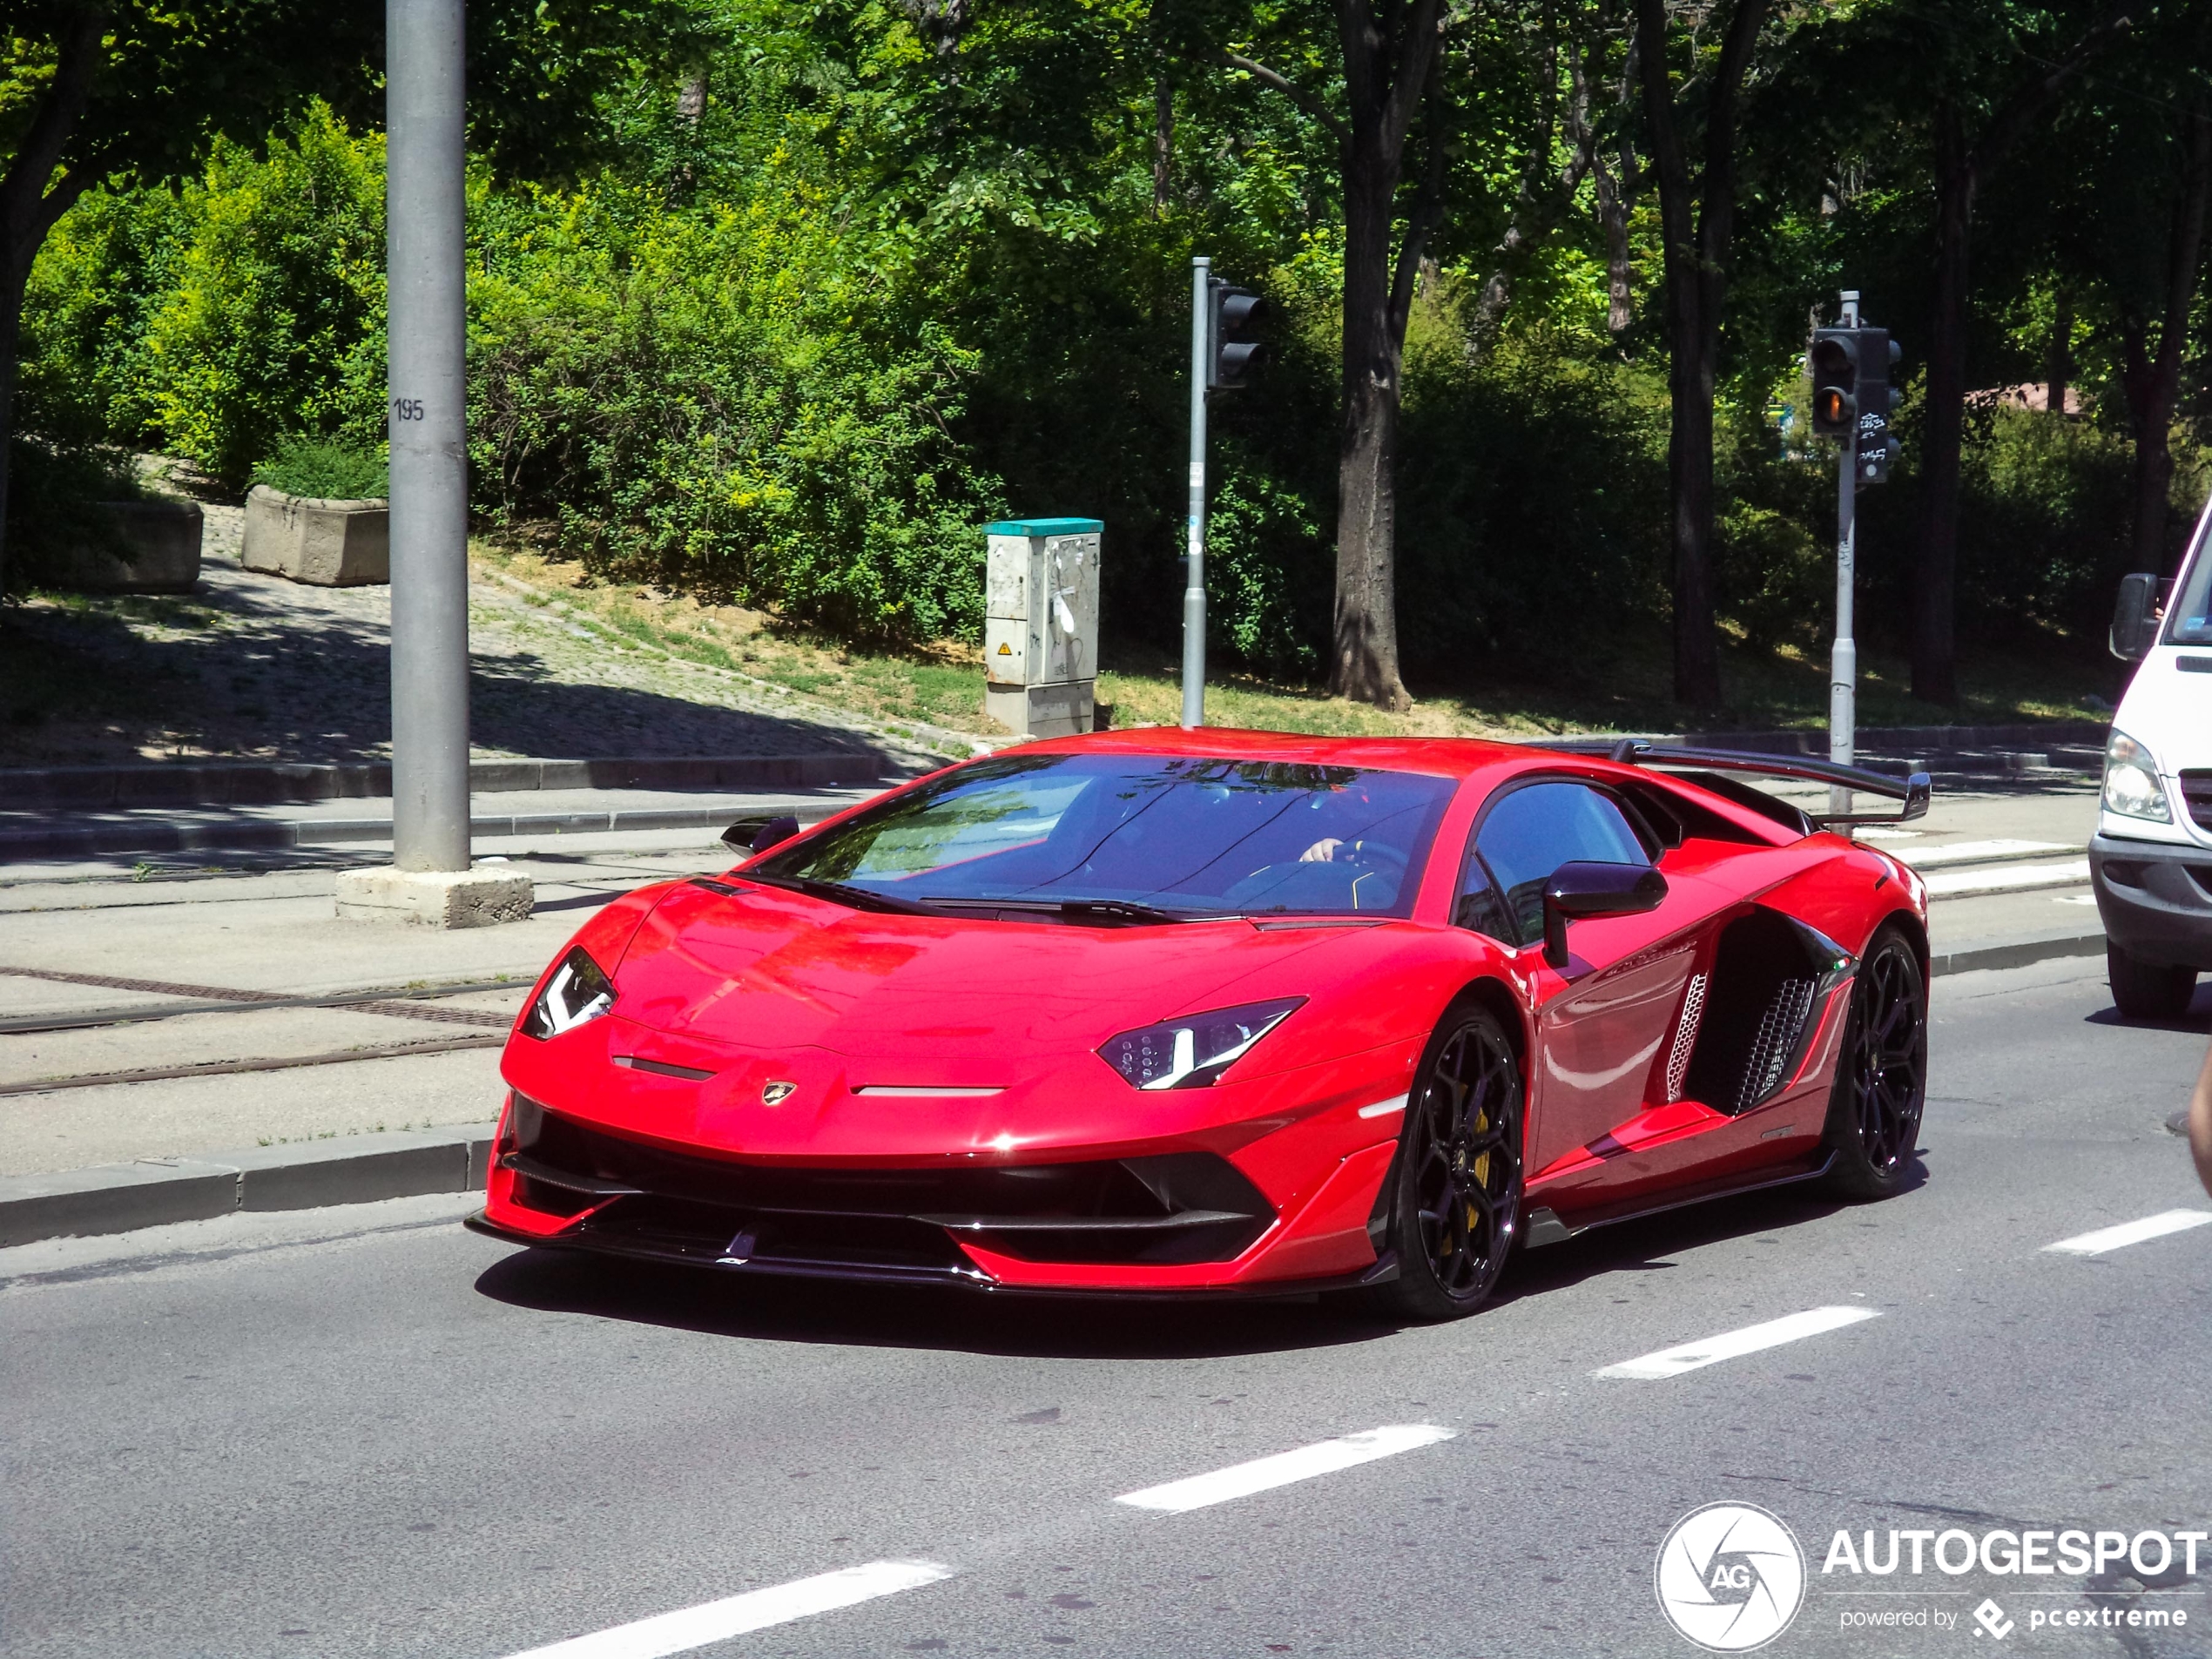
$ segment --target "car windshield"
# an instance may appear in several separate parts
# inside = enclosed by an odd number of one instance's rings
[[[2167,639],[2172,644],[2195,645],[2212,644],[2212,537],[2200,538],[2184,585],[2169,605]]]
[[[1000,757],[964,766],[752,866],[754,872],[793,881],[826,881],[921,903],[1146,907],[1179,915],[1291,914],[1405,915],[1453,782],[1447,778],[1351,767],[1116,753]]]

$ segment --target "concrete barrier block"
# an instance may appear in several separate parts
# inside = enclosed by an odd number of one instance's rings
[[[388,502],[381,499],[351,501],[296,496],[259,484],[248,492],[239,555],[244,568],[280,575],[295,581],[317,585],[359,585],[385,583],[389,582],[389,516]]]
[[[185,500],[157,499],[98,503],[111,522],[121,550],[105,545],[82,545],[43,558],[41,573],[64,589],[94,592],[187,593],[197,584],[200,567],[203,514],[198,502]]]
[[[528,919],[534,906],[534,887],[529,877],[498,863],[480,865],[466,872],[418,872],[382,866],[341,872],[336,878],[336,914],[341,919],[399,921],[445,928],[476,927]]]

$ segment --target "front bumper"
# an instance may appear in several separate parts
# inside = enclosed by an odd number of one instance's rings
[[[2212,848],[2109,837],[2101,833],[2092,837],[2088,848],[2093,887],[2107,939],[2131,954],[2150,964],[2212,970]]]
[[[753,1163],[637,1140],[548,1109],[517,1092],[502,1123],[482,1213],[469,1221],[474,1230],[517,1242],[710,1267],[750,1275],[1096,1293],[1188,1294],[1232,1289],[1282,1230],[1278,1213],[1228,1158],[1197,1151],[993,1167],[951,1158],[925,1166],[803,1166]],[[1369,1266],[1330,1282],[1358,1282],[1391,1275],[1370,1253]],[[1266,1281],[1248,1287],[1266,1295],[1313,1286]]]

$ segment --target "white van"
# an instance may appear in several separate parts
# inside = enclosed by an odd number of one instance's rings
[[[2115,712],[2107,749],[2098,832],[2088,845],[2092,880],[2105,931],[2110,988],[2118,1010],[2132,1018],[2173,1019],[2187,1011],[2199,971],[2212,971],[2212,503],[2197,525],[2179,576],[2171,583],[2148,574],[2124,577],[2110,636],[2114,654],[2139,664]]]

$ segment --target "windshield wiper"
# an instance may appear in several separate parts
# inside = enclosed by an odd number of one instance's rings
[[[845,883],[810,877],[765,874],[753,872],[741,872],[737,879],[762,885],[784,888],[867,911],[921,915],[941,915],[944,913],[934,907]]]
[[[944,898],[937,901],[949,907],[1001,910],[1060,915],[1073,921],[1092,921],[1142,925],[1176,924],[1200,921],[1231,919],[1237,913],[1171,909],[1136,901],[1115,900],[1064,900],[962,896]]]

